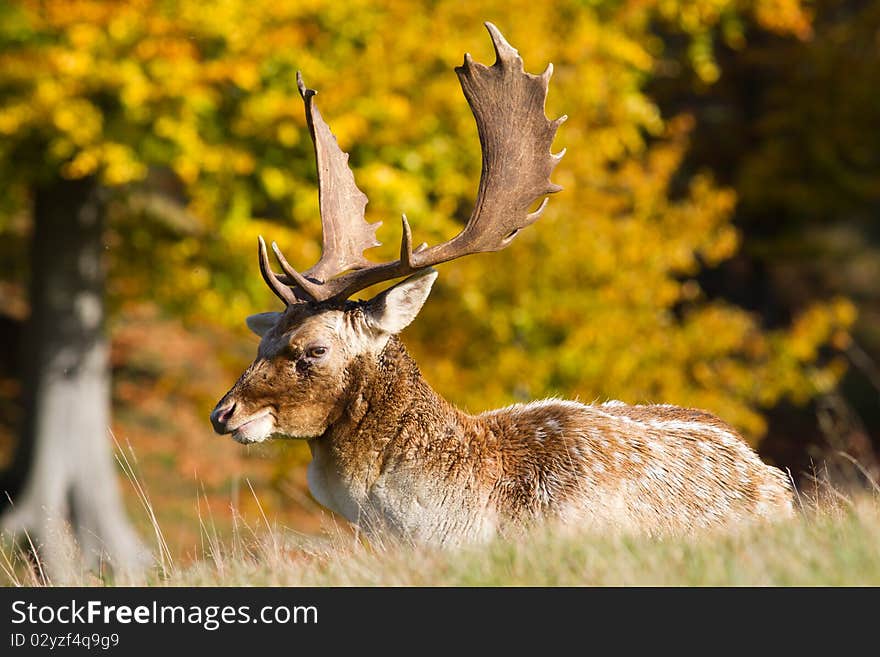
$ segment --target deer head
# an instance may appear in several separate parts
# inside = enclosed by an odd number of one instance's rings
[[[314,103],[315,90],[307,89],[298,73],[297,80],[316,154],[324,248],[319,262],[301,274],[290,265],[274,242],[272,248],[283,273],[277,274],[271,268],[265,242],[259,237],[259,267],[265,282],[285,304],[285,311],[264,313],[247,318],[248,326],[261,337],[257,358],[210,414],[214,429],[244,443],[259,442],[273,435],[302,438],[319,437],[339,417],[348,401],[354,363],[379,357],[391,337],[407,326],[422,308],[437,275],[432,266],[475,253],[500,250],[510,244],[519,231],[538,220],[547,203],[547,195],[562,189],[548,179],[565,151],[552,155],[549,148],[564,117],[551,121],[546,118],[544,108],[552,64],[540,76],[524,72],[522,60],[493,24],[486,23],[497,57],[492,67],[473,62],[470,55],[455,69],[477,125],[482,151],[482,172],[474,210],[458,236],[432,247],[423,244],[413,249],[412,232],[404,214],[399,259],[377,264],[364,258],[364,250],[379,245],[375,234],[380,223],[367,223],[363,214],[368,199],[356,185],[347,159]],[[369,286],[408,277],[368,301],[351,302],[348,298]],[[529,210],[543,196],[543,203],[534,211]]]

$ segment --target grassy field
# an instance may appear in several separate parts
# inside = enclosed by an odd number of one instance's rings
[[[704,533],[681,538],[657,540],[631,535],[605,536],[536,531],[512,540],[498,540],[488,545],[444,551],[393,544],[367,544],[344,527],[331,525],[321,536],[309,536],[278,528],[239,526],[231,536],[223,538],[203,523],[201,557],[178,567],[156,548],[156,566],[139,578],[121,582],[165,586],[230,586],[235,585],[306,586],[699,586],[773,585],[840,586],[880,585],[880,496],[865,493],[853,499],[837,497],[832,504],[808,503],[797,518],[783,523],[745,527],[735,531]],[[4,550],[2,583],[6,585],[39,585],[41,580],[22,554]],[[87,573],[66,575],[62,584],[103,585],[110,583]]]
[[[71,567],[51,576],[50,584],[93,585],[124,583],[177,586],[206,585],[421,585],[425,586],[542,585],[880,585],[880,487],[848,498],[827,485],[819,498],[801,493],[799,517],[778,525],[745,528],[734,533],[698,535],[662,541],[633,536],[561,535],[548,531],[478,547],[442,552],[391,544],[369,545],[324,511],[308,496],[303,465],[310,455],[302,442],[284,441],[246,448],[214,435],[206,418],[217,398],[251,358],[254,344],[222,333],[209,334],[175,324],[146,309],[116,329],[114,344],[115,379],[114,388],[115,427],[113,432],[128,515],[150,549],[153,566],[135,580],[107,580]],[[0,544],[0,585],[41,584],[38,570],[26,555]],[[0,424],[0,468],[10,455],[11,427]],[[241,354],[227,347],[240,344]]]

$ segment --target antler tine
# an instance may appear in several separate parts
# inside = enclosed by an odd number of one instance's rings
[[[306,114],[318,161],[321,212],[324,231],[324,251],[318,264],[301,275],[291,267],[276,248],[276,254],[289,282],[315,301],[343,299],[376,283],[401,277],[432,266],[471,254],[499,250],[507,246],[522,229],[537,221],[547,205],[547,196],[560,190],[560,186],[550,181],[550,175],[566,151],[551,154],[550,148],[559,126],[566,120],[565,115],[550,122],[544,113],[549,81],[553,71],[552,63],[540,76],[525,72],[522,59],[493,24],[486,22],[496,55],[496,61],[491,67],[474,62],[468,53],[463,64],[455,69],[477,125],[482,151],[482,171],[474,210],[461,232],[450,240],[429,248],[423,244],[413,250],[411,228],[403,215],[400,257],[397,261],[373,265],[362,256],[363,249],[378,245],[374,233],[379,224],[369,224],[362,218],[367,199],[356,186],[347,165],[348,155],[342,152],[312,100],[316,92],[306,88],[299,73],[296,80],[306,105]],[[543,201],[536,211],[529,212],[530,206],[543,197]]]
[[[271,269],[265,242],[262,236],[258,236],[258,253],[260,270],[263,278],[272,291],[287,305],[298,303],[300,300],[295,294],[293,290],[283,283]]]
[[[283,271],[290,281],[309,297],[309,300],[316,301],[320,300],[322,295],[320,285],[312,283],[303,275],[297,272],[289,263],[284,256],[275,242],[273,240],[272,247],[273,251]]]
[[[414,252],[412,246],[412,233],[406,215],[402,214],[402,232],[400,256],[400,260],[401,264],[410,269],[413,267],[412,260]]]

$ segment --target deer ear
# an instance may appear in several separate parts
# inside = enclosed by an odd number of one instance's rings
[[[395,334],[401,331],[413,321],[427,299],[438,274],[435,269],[427,269],[423,272],[417,273],[385,291],[368,301],[364,309],[367,323],[373,329],[386,334]]]
[[[246,323],[248,327],[252,332],[261,337],[267,332],[276,324],[282,313],[278,312],[265,312],[246,317]]]

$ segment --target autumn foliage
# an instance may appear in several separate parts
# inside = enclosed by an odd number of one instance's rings
[[[555,64],[546,114],[570,116],[553,145],[568,151],[553,177],[565,190],[553,197],[543,218],[502,253],[477,256],[440,268],[440,280],[421,317],[404,335],[429,381],[449,399],[472,411],[547,395],[593,400],[651,401],[707,408],[738,427],[755,444],[765,433],[764,411],[785,398],[799,404],[834,387],[844,368],[834,349],[844,344],[856,311],[844,298],[813,304],[785,327],[767,330],[753,313],[703,293],[697,274],[732,257],[741,239],[731,220],[738,197],[706,173],[682,168],[695,118],[688,114],[664,116],[646,88],[659,75],[689,70],[696,84],[708,88],[720,77],[714,47],[746,48],[749,29],[799,41],[812,36],[810,13],[799,0],[613,0],[541,2],[440,2],[284,0],[130,0],[18,0],[0,9],[0,178],[10,191],[0,208],[0,234],[20,231],[31,187],[54,178],[99,177],[106,189],[112,228],[107,238],[114,326],[122,326],[145,301],[182,320],[237,328],[248,314],[278,306],[258,276],[255,239],[260,232],[279,242],[294,266],[307,267],[321,255],[313,154],[294,77],[297,69],[320,94],[316,100],[351,161],[358,184],[370,197],[366,219],[384,221],[375,258],[393,258],[400,238],[399,215],[406,212],[418,242],[436,243],[457,233],[470,211],[481,169],[475,126],[452,69],[467,51],[484,63],[494,59],[481,22],[491,19],[519,51],[532,73]],[[3,266],[6,279],[23,282],[22,266]],[[214,381],[218,398],[232,379]],[[205,420],[210,400],[196,401]]]

